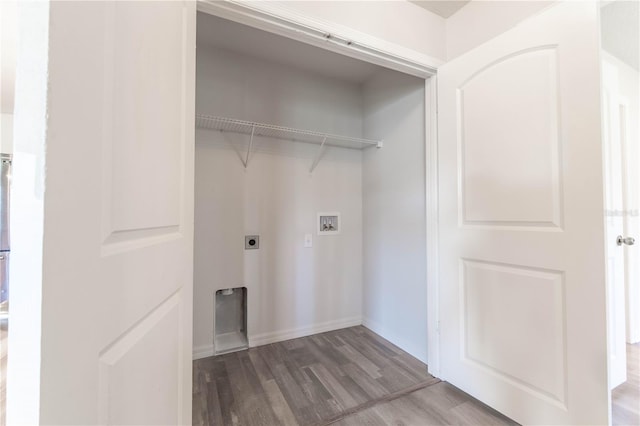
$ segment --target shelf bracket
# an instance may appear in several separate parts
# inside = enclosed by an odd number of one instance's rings
[[[325,148],[324,147],[327,138],[326,135],[323,139],[322,144],[321,144],[315,159],[310,169],[309,173],[312,173],[319,162],[321,158]]]
[[[251,136],[250,139],[249,144],[246,155],[244,163],[245,170],[248,166],[248,164],[250,153],[252,148],[254,135],[255,130],[255,126],[252,126]]]

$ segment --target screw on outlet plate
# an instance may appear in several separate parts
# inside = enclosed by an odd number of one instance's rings
[[[247,235],[249,236],[245,236],[245,248],[246,250],[251,249],[258,249],[259,247],[259,236],[257,235]]]

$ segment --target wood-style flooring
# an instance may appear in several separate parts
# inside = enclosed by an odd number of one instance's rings
[[[417,426],[438,425],[518,425],[516,423],[446,382],[441,382],[396,399],[375,405],[345,418],[334,424],[342,426],[369,425],[413,425]]]
[[[369,424],[373,425],[482,424],[515,424],[510,420],[447,383],[441,382],[427,373],[426,365],[364,327],[358,326],[259,347],[239,352],[194,361],[193,376],[193,424],[198,425],[326,425],[330,424],[351,425]]]
[[[627,344],[627,381],[612,390],[612,421],[613,425],[640,425],[640,343],[634,344]]]

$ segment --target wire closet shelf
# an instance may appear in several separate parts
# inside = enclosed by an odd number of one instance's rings
[[[319,145],[361,150],[370,147],[382,148],[382,141],[326,133],[315,131],[292,128],[268,124],[247,121],[223,117],[198,114],[196,116],[196,127],[205,129],[272,138],[289,140],[299,142],[310,143]]]

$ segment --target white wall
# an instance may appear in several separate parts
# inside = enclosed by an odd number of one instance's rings
[[[11,153],[13,140],[13,121],[16,61],[18,37],[18,10],[16,1],[8,0],[0,2],[0,76],[2,77],[0,83],[0,152],[5,153]]]
[[[14,117],[13,114],[6,114],[2,113],[0,116],[0,152],[5,153],[13,153],[13,121]]]
[[[12,114],[14,107],[14,94],[16,71],[17,43],[18,43],[18,19],[19,17],[17,1],[13,0],[4,0],[0,2],[0,74],[2,77],[0,80],[0,113],[5,114]]]
[[[318,146],[256,138],[254,154],[245,170],[236,152],[226,140],[236,141],[244,153],[247,136],[199,130],[196,135],[195,275],[194,302],[194,357],[210,355],[212,350],[214,293],[218,289],[244,286],[248,288],[248,331],[250,344],[254,345],[361,323],[362,277],[362,152],[330,148],[311,176],[309,170]],[[357,136],[362,133],[362,102],[360,86],[319,76],[229,52],[200,46],[198,50],[197,75],[197,112],[202,113]],[[343,228],[340,235],[318,237],[316,231],[316,214],[321,211],[339,211],[342,215]],[[244,251],[244,235],[260,234],[260,250]],[[313,248],[303,248],[305,233],[313,234]]]
[[[424,362],[427,360],[427,304],[425,214],[425,96],[423,80],[391,72],[380,72],[364,85],[364,103],[365,109],[364,136],[384,138],[384,148],[374,151],[365,151],[363,161],[363,207],[364,211],[363,244],[364,295],[363,304],[364,325]]]
[[[360,31],[369,35],[404,47],[440,60],[444,60],[446,56],[445,47],[445,19],[435,14],[407,1],[279,1],[278,3],[303,15],[316,19],[322,20]]]
[[[446,59],[451,60],[513,27],[528,17],[534,15],[555,2],[553,1],[537,1],[517,0],[495,1],[473,0],[446,20]]]

